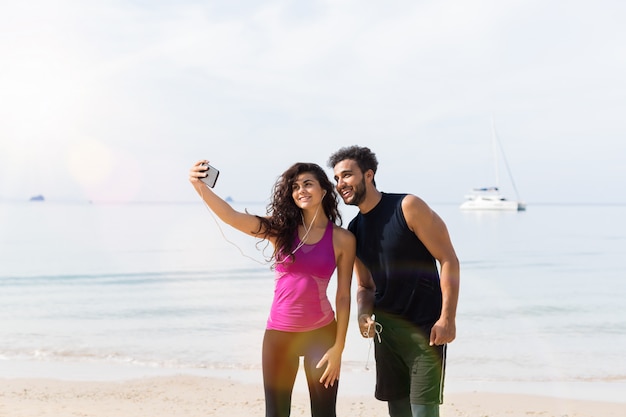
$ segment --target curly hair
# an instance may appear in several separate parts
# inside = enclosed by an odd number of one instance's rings
[[[371,169],[375,174],[378,166],[378,162],[375,154],[367,147],[361,147],[357,145],[341,148],[330,156],[327,163],[330,168],[333,168],[340,162],[347,159],[355,161],[363,173]],[[374,186],[377,184],[373,181]]]
[[[326,191],[322,201],[322,209],[331,222],[341,226],[342,220],[338,207],[339,198],[332,183],[322,168],[318,164],[297,162],[280,175],[273,187],[272,198],[266,209],[267,217],[259,217],[261,224],[258,232],[263,236],[276,238],[275,247],[271,259],[276,260],[280,254],[289,254],[293,255],[292,251],[295,245],[295,236],[299,225],[302,221],[301,209],[296,204],[293,198],[292,187],[298,176],[304,173],[312,173],[320,184],[321,188]]]

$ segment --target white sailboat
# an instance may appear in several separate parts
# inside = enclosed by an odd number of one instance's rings
[[[526,205],[519,197],[516,186],[503,150],[496,133],[495,127],[495,123],[492,119],[492,143],[494,159],[496,185],[492,186],[475,188],[465,196],[466,200],[459,206],[463,210],[490,210],[513,211],[522,211],[526,209]],[[501,194],[499,186],[499,177],[498,160],[499,152],[503,159],[512,185],[516,195],[516,200],[508,200]]]

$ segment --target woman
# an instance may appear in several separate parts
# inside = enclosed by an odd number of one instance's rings
[[[221,220],[246,234],[269,241],[274,249],[271,258],[275,272],[275,291],[263,341],[262,362],[266,409],[266,417],[284,417],[290,414],[292,392],[299,364],[300,355],[304,357],[304,365],[310,396],[312,417],[335,417],[338,382],[350,311],[350,290],[355,252],[355,239],[351,233],[334,223],[341,223],[336,191],[321,167],[312,163],[296,163],[281,175],[274,186],[272,199],[267,208],[267,216],[263,217],[236,211],[201,181],[205,177],[208,161],[202,160],[193,165],[190,171],[190,182],[207,205]],[[336,316],[326,294],[328,283],[335,269],[337,273]]]

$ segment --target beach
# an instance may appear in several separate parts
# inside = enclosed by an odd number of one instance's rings
[[[0,417],[81,417],[238,416],[263,415],[264,405],[260,355],[263,335],[275,280],[256,242],[214,221],[203,206],[196,204],[47,204],[39,205],[0,203]],[[462,283],[457,322],[457,339],[448,346],[445,399],[440,415],[482,417],[599,417],[626,416],[626,309],[622,259],[626,242],[626,224],[621,221],[623,206],[533,206],[525,213],[464,213],[455,206],[444,205],[435,207],[448,224],[462,264]],[[354,304],[342,362],[338,416],[387,416],[386,404],[373,399],[374,365],[372,341],[363,339],[354,324],[356,312]],[[305,383],[300,370],[295,386],[292,416],[310,416]],[[264,207],[241,203],[239,207],[259,214]],[[331,282],[329,298],[335,298]]]
[[[0,417],[76,416],[87,417],[189,417],[212,416],[245,417],[265,414],[262,385],[250,384],[224,378],[214,378],[184,375],[174,375],[119,381],[67,381],[51,379],[0,379]],[[454,393],[447,394],[447,399],[441,409],[442,417],[462,416],[483,417],[515,417],[530,416],[553,417],[623,417],[626,413],[626,403],[619,403],[579,400],[531,395],[479,392]],[[344,395],[340,393],[337,406],[338,416],[374,417],[386,415],[386,403],[375,400],[371,395]],[[308,397],[303,391],[295,391],[293,400],[292,416],[310,416]]]

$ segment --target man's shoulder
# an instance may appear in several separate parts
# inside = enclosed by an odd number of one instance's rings
[[[388,202],[396,202],[403,201],[406,197],[411,195],[412,194],[404,193],[387,193],[383,192],[382,194],[381,192],[382,197],[381,199]]]
[[[397,208],[396,209],[404,204],[404,202],[408,196],[411,196],[411,194],[403,193],[382,193],[381,203],[382,201],[381,207],[386,207],[386,210],[393,208]]]
[[[408,193],[409,194],[402,194],[403,197],[401,198],[403,209],[406,209],[412,207],[416,208],[420,207],[423,208],[428,207],[428,205],[423,199],[418,196],[417,195]]]

